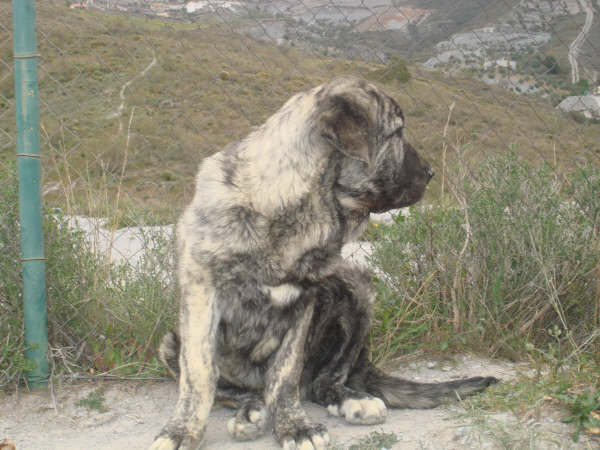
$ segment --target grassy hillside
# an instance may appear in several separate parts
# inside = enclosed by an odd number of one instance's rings
[[[48,204],[68,207],[67,211],[107,216],[118,210],[120,216],[171,221],[191,195],[195,170],[201,158],[242,136],[273,113],[291,94],[337,75],[348,74],[377,78],[384,72],[381,66],[305,54],[292,48],[278,47],[235,33],[235,24],[199,25],[70,9],[62,2],[37,3],[40,62],[39,73],[45,197]],[[449,77],[435,72],[424,72],[411,68],[414,77],[407,83],[388,81],[385,88],[398,99],[407,114],[409,139],[440,169],[444,141],[448,147],[448,159],[459,150],[470,161],[515,149],[527,159],[569,165],[586,158],[600,159],[600,127],[583,124],[555,112],[548,101],[524,96],[519,97],[466,78]],[[12,75],[8,64],[0,66],[0,100],[2,108],[14,109]],[[10,3],[3,0],[0,4],[0,27],[10,31]],[[0,140],[0,162],[14,158],[13,140]],[[14,115],[0,115],[2,135],[14,136]],[[10,39],[0,44],[0,61],[11,62]],[[449,105],[455,102],[454,108],[443,140]]]

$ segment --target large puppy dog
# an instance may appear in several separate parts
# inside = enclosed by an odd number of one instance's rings
[[[346,76],[294,96],[258,130],[202,162],[197,178],[195,196],[177,226],[181,297],[179,330],[164,337],[160,357],[179,380],[179,398],[172,416],[154,442],[152,449],[196,449],[202,441],[209,412],[215,399],[240,408],[228,428],[236,439],[253,439],[270,426],[283,448],[308,450],[326,448],[329,439],[325,427],[310,421],[300,403],[306,397],[353,424],[374,424],[384,422],[387,408],[432,408],[443,401],[483,390],[497,379],[479,377],[437,384],[420,384],[388,376],[370,364],[366,345],[375,294],[368,272],[341,259],[342,245],[362,234],[371,213],[412,205],[421,198],[434,172],[403,137],[404,116],[397,104],[377,87],[362,80]]]

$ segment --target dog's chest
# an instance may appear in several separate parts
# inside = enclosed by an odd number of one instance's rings
[[[324,264],[327,258],[340,252],[345,231],[344,222],[339,218],[333,202],[328,202],[326,198],[311,195],[306,197],[297,205],[282,212],[275,217],[270,230],[269,235],[275,254],[279,257],[281,266],[284,271],[294,273],[299,276],[305,276],[305,273],[296,273],[299,266],[312,265],[311,260],[320,265]],[[304,267],[300,271],[311,270],[311,267]]]

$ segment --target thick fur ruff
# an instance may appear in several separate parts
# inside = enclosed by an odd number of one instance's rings
[[[270,425],[283,448],[321,449],[327,446],[328,436],[324,425],[312,423],[301,406],[301,396],[327,407],[331,414],[342,416],[352,424],[379,424],[386,418],[386,407],[431,408],[448,399],[479,392],[497,379],[479,377],[437,384],[420,384],[386,375],[370,363],[366,345],[375,294],[368,271],[344,261],[339,254],[343,245],[361,234],[371,213],[412,205],[421,198],[434,172],[403,137],[404,117],[396,102],[373,84],[351,77],[343,77],[294,96],[258,130],[203,161],[197,176],[195,196],[177,226],[178,272],[181,296],[179,329],[166,335],[158,354],[179,382],[179,398],[173,414],[153,444],[152,449],[190,449],[199,447],[214,400],[240,409],[228,428],[236,439],[254,439]]]

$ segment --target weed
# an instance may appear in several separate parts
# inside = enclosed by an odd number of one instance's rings
[[[108,411],[104,403],[105,399],[101,390],[98,389],[91,392],[85,397],[75,402],[75,406],[85,408],[96,411],[100,413]]]
[[[394,444],[398,442],[398,437],[393,433],[389,433],[374,431],[366,437],[362,439],[356,444],[350,446],[348,450],[380,450],[391,449]]]
[[[382,431],[374,431],[367,436],[359,440],[356,444],[352,444],[346,448],[341,446],[335,446],[333,450],[384,450],[391,449],[399,440],[395,433],[386,433]]]
[[[564,406],[568,409],[570,415],[561,421],[575,424],[576,430],[573,436],[573,440],[577,443],[581,431],[585,429],[600,435],[600,391],[597,387],[592,392],[576,393],[572,393],[561,389],[555,394],[555,398],[561,401]]]

